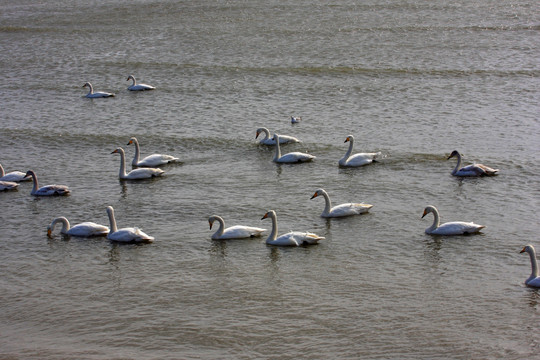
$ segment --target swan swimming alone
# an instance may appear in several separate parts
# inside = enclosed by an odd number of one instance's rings
[[[377,157],[381,155],[381,152],[371,153],[357,153],[351,156],[354,144],[354,139],[353,135],[348,135],[344,142],[350,142],[349,147],[346,153],[339,161],[339,166],[346,167],[354,167],[363,166],[371,163],[375,161]]]
[[[479,225],[472,222],[448,222],[440,225],[440,219],[438,210],[433,206],[430,205],[425,208],[423,213],[422,218],[426,216],[429,213],[433,213],[434,217],[433,224],[428,228],[424,231],[428,234],[439,235],[459,235],[477,233],[486,226],[482,225]]]
[[[63,195],[67,195],[71,192],[68,187],[64,185],[47,185],[40,188],[39,185],[37,176],[34,171],[30,170],[24,175],[27,177],[32,177],[33,183],[33,188],[30,195],[39,196],[44,196]]]
[[[270,234],[266,240],[266,244],[270,245],[281,246],[294,246],[309,245],[313,245],[317,244],[320,240],[324,240],[325,238],[313,233],[305,232],[300,232],[292,231],[277,237],[278,228],[277,221],[277,216],[274,210],[270,210],[265,213],[261,220],[270,217],[272,221],[272,230]]]
[[[489,167],[482,164],[473,164],[460,168],[461,164],[461,160],[462,158],[460,153],[455,149],[446,160],[451,159],[453,156],[457,157],[457,163],[454,169],[451,174],[454,176],[464,177],[483,176],[492,176],[497,175],[498,169],[494,169]]]
[[[56,217],[47,228],[47,234],[50,238],[55,227],[57,223],[62,223],[61,234],[73,236],[82,237],[103,236],[109,234],[109,228],[106,226],[94,223],[95,222],[85,222],[75,225],[71,227],[69,222],[66,217]]]
[[[263,127],[256,129],[256,140],[260,134],[260,133],[264,133],[265,137],[260,140],[258,144],[267,145],[274,145],[276,144],[275,140],[271,137],[270,138],[270,133],[268,129]],[[301,142],[300,140],[294,137],[286,135],[280,135],[279,138],[280,144],[293,143]]]
[[[27,181],[31,181],[31,177],[26,177],[26,173],[19,171],[13,171],[6,174],[1,164],[0,165],[0,181],[17,182]]]
[[[134,169],[128,173],[126,173],[125,154],[124,150],[121,148],[117,148],[110,154],[119,153],[120,157],[121,163],[120,161],[119,179],[130,180],[146,179],[163,175],[164,171],[160,169],[154,168],[140,168]]]
[[[110,225],[110,231],[107,236],[107,239],[118,242],[131,243],[149,243],[154,241],[154,237],[148,235],[138,228],[134,227],[117,229],[117,226],[114,214],[114,210],[112,206],[109,206],[106,208],[109,219]]]
[[[132,166],[137,167],[155,167],[177,161],[179,158],[174,157],[170,155],[160,154],[153,154],[146,157],[140,160],[140,147],[138,141],[134,136],[129,141],[127,145],[134,144],[135,146],[135,153],[134,157],[132,161]]]
[[[88,93],[85,97],[90,98],[97,98],[114,97],[115,95],[116,94],[105,92],[94,92],[92,84],[88,82],[87,82],[81,87],[87,87],[89,88],[89,92]]]
[[[276,143],[275,149],[275,155],[272,161],[279,163],[294,163],[309,162],[316,158],[315,156],[305,153],[298,152],[294,152],[288,153],[282,156],[281,153],[279,140],[280,136],[276,133],[273,137]]]
[[[141,83],[137,84],[135,77],[133,75],[129,75],[126,81],[132,80],[134,82],[128,88],[128,90],[133,91],[139,91],[154,90],[155,88],[153,86]]]
[[[0,191],[9,190],[15,190],[18,188],[19,184],[15,182],[9,181],[0,181]]]
[[[266,229],[262,228],[245,226],[241,225],[236,225],[231,227],[225,228],[224,220],[220,216],[214,215],[209,217],[208,221],[211,230],[215,220],[219,222],[219,229],[210,237],[215,240],[222,239],[240,239],[245,238],[260,237]]]
[[[531,275],[525,280],[525,284],[530,287],[540,288],[540,280],[538,264],[535,251],[533,245],[529,244],[524,247],[520,252],[521,253],[527,252],[529,254],[532,270]]]
[[[329,218],[334,217],[343,217],[361,214],[368,212],[374,205],[359,203],[345,203],[332,207],[331,201],[329,196],[324,189],[318,189],[311,198],[312,199],[320,195],[324,196],[325,202],[325,207],[322,213],[321,212],[321,217]]]

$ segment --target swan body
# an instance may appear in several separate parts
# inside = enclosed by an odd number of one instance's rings
[[[209,217],[208,221],[211,230],[215,220],[219,222],[219,227],[217,231],[210,237],[215,240],[220,239],[238,239],[245,238],[260,237],[266,229],[262,228],[245,226],[241,225],[236,225],[231,227],[225,228],[224,220],[220,216],[214,215]]]
[[[109,234],[109,228],[106,226],[94,223],[95,222],[85,222],[75,225],[72,228],[67,218],[63,217],[56,217],[47,228],[47,234],[50,238],[57,222],[62,224],[61,233],[65,235],[68,235],[80,237],[103,236]]]
[[[32,179],[28,177],[26,177],[26,173],[19,171],[13,171],[6,174],[1,164],[0,165],[0,181],[15,182],[29,181]]]
[[[112,206],[107,206],[107,213],[109,218],[110,226],[110,231],[107,236],[107,239],[118,242],[131,243],[148,243],[154,241],[154,237],[148,235],[138,228],[134,227],[124,228],[118,229],[117,226],[114,214],[114,210]]]
[[[15,190],[18,188],[19,184],[15,182],[7,181],[0,181],[0,191],[9,190]]]
[[[434,217],[434,221],[432,225],[424,231],[428,234],[439,235],[459,235],[477,233],[486,226],[482,225],[479,225],[472,222],[451,222],[440,224],[440,219],[438,211],[435,207],[430,205],[425,208],[423,213],[422,218],[426,216],[429,213],[433,213]]]
[[[94,92],[92,84],[88,82],[87,82],[81,87],[88,87],[89,89],[89,91],[87,95],[85,96],[88,98],[99,98],[112,97],[116,96],[112,93],[104,92]]]
[[[461,164],[461,154],[456,150],[454,150],[447,159],[447,160],[453,157],[457,157],[457,163],[454,169],[451,174],[454,176],[464,177],[485,176],[492,176],[497,175],[498,169],[494,169],[489,167],[482,164],[473,164],[460,168]]]
[[[272,161],[279,163],[292,163],[309,162],[316,158],[315,156],[305,153],[298,152],[294,152],[288,153],[284,155],[281,155],[280,145],[279,141],[280,137],[278,134],[274,134],[274,139],[276,143],[275,149],[276,147],[275,155]]]
[[[260,134],[260,133],[264,133],[265,137],[260,140],[259,144],[268,145],[275,145],[276,143],[274,139],[270,137],[270,133],[268,129],[263,127],[262,128],[258,128],[256,131],[256,137],[257,139]],[[280,144],[292,143],[296,143],[301,141],[300,140],[294,137],[285,135],[280,135],[279,138]]]
[[[132,161],[132,166],[139,167],[155,167],[173,162],[179,160],[179,159],[170,155],[160,154],[153,154],[146,157],[140,160],[140,147],[138,141],[135,137],[132,137],[127,145],[135,144],[135,153],[134,157]]]
[[[269,210],[262,218],[261,220],[270,217],[272,221],[272,230],[269,236],[266,240],[266,244],[270,245],[279,246],[292,246],[313,245],[317,244],[320,240],[324,240],[325,238],[313,233],[305,232],[300,232],[292,231],[288,233],[282,235],[278,237],[277,234],[278,231],[277,218],[275,211]]]
[[[67,195],[71,192],[68,187],[64,185],[47,185],[39,188],[39,185],[37,176],[34,171],[30,170],[24,175],[29,178],[31,175],[33,182],[33,188],[30,195],[39,196],[44,196],[63,195]]]
[[[121,161],[120,165],[119,176],[120,179],[131,180],[146,179],[154,177],[161,176],[164,172],[163,170],[154,168],[142,168],[134,169],[128,173],[126,173],[125,156],[125,151],[121,148],[117,148],[111,153],[119,153],[121,157]]]
[[[128,88],[128,90],[133,91],[139,91],[154,90],[155,88],[153,86],[141,83],[137,84],[135,77],[133,75],[129,75],[126,81],[132,80],[134,82]]]
[[[531,263],[532,271],[530,277],[525,280],[525,284],[530,287],[540,288],[540,280],[538,264],[534,247],[530,244],[526,246],[519,252],[522,253],[526,252],[529,254]]]
[[[291,123],[293,124],[301,122],[302,118],[300,117],[291,116]]]
[[[325,207],[322,213],[321,212],[321,217],[329,218],[334,217],[343,217],[361,214],[368,212],[374,205],[359,203],[345,203],[332,207],[331,201],[329,196],[324,189],[318,189],[311,198],[312,199],[320,195],[324,196],[325,202]]]
[[[353,149],[354,143],[354,138],[352,135],[348,135],[344,142],[349,142],[349,147],[345,155],[338,162],[340,166],[345,167],[357,167],[366,165],[376,161],[376,158],[382,154],[380,152],[372,153],[358,153],[351,155]]]

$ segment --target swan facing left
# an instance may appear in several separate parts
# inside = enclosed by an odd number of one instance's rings
[[[242,225],[237,225],[225,228],[225,224],[223,218],[217,215],[209,216],[208,223],[209,221],[210,231],[215,221],[218,221],[219,225],[218,230],[210,237],[215,240],[236,239],[260,237],[266,229],[262,228],[246,226]]]
[[[281,155],[280,144],[280,137],[276,132],[273,137],[276,144],[275,147],[275,153],[273,161],[279,163],[296,163],[309,162],[315,159],[316,157],[312,155],[306,153],[298,152],[294,152],[288,153],[284,155]]]
[[[274,210],[270,210],[265,213],[261,220],[267,218],[271,218],[272,222],[272,230],[270,234],[266,240],[266,244],[270,245],[279,246],[292,246],[313,245],[317,244],[320,240],[324,240],[325,238],[314,233],[306,232],[291,231],[278,237],[277,234],[278,233],[277,216]]]
[[[439,235],[460,235],[477,233],[486,226],[477,224],[470,222],[462,222],[458,221],[454,222],[448,222],[440,225],[440,218],[438,210],[434,206],[428,205],[424,210],[422,217],[423,218],[429,213],[433,213],[434,217],[433,224],[424,231],[428,234]]]
[[[156,88],[153,86],[141,83],[137,83],[135,78],[133,75],[129,75],[126,81],[132,80],[134,82],[128,88],[128,90],[133,91],[142,91],[153,90]]]
[[[339,166],[344,167],[357,167],[366,165],[370,164],[375,161],[381,154],[380,152],[372,153],[358,153],[351,155],[354,145],[354,139],[353,135],[348,135],[344,142],[349,142],[349,146],[347,151],[345,155],[338,161]]]
[[[110,231],[107,236],[107,239],[117,242],[130,243],[149,243],[154,241],[154,237],[148,235],[138,228],[136,227],[131,227],[118,229],[117,227],[113,206],[109,206],[106,208],[109,219],[110,225]]]
[[[135,146],[135,153],[134,157],[132,161],[132,166],[137,167],[155,167],[177,161],[180,159],[170,155],[162,154],[154,154],[147,156],[141,160],[140,157],[140,146],[136,137],[131,137],[127,145],[134,144]]]
[[[338,205],[332,207],[332,203],[328,194],[324,189],[319,189],[312,195],[311,200],[321,195],[325,198],[325,207],[322,213],[321,212],[321,217],[329,218],[336,217],[343,217],[361,214],[368,212],[373,206],[373,205],[361,203],[345,203]]]
[[[52,237],[52,233],[57,223],[62,223],[61,234],[79,237],[106,236],[109,232],[109,227],[92,222],[84,222],[70,227],[70,223],[66,217],[56,217],[47,228],[47,233],[48,237]]]
[[[263,127],[256,129],[256,136],[255,138],[257,139],[261,133],[264,133],[264,138],[262,138],[259,142],[259,144],[272,146],[276,144],[274,138],[270,136],[270,132],[267,128]],[[285,135],[281,135],[280,134],[279,139],[280,144],[294,143],[301,142],[300,140],[292,136]]]
[[[99,98],[114,97],[115,95],[114,93],[102,92],[94,92],[92,84],[88,82],[87,82],[81,87],[88,87],[89,89],[89,91],[85,97],[90,98]]]
[[[473,164],[465,166],[460,169],[462,156],[457,150],[454,150],[446,160],[450,159],[453,157],[457,157],[457,163],[454,169],[451,174],[454,176],[463,177],[493,176],[497,174],[499,170],[486,166],[482,164]]]
[[[118,148],[111,152],[111,154],[117,153],[120,154],[120,161],[119,178],[125,180],[133,180],[146,179],[163,175],[164,171],[160,169],[154,168],[140,168],[134,169],[128,173],[126,171],[126,166],[125,153],[122,148]]]
[[[25,177],[32,177],[33,183],[33,187],[30,195],[39,196],[44,196],[63,195],[67,195],[71,192],[68,187],[64,185],[47,185],[39,188],[39,185],[37,176],[34,171],[30,170],[26,173]]]
[[[525,280],[525,284],[530,287],[540,288],[540,280],[538,264],[535,251],[533,245],[529,244],[524,247],[520,252],[521,253],[527,252],[530,257],[531,266],[532,270],[531,275]]]

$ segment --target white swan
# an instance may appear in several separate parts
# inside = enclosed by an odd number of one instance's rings
[[[261,236],[266,229],[262,228],[245,226],[241,225],[236,225],[231,227],[225,228],[224,220],[220,216],[214,215],[209,217],[208,221],[209,223],[210,229],[212,229],[213,224],[216,219],[219,223],[219,227],[217,231],[210,237],[215,240],[220,239],[233,239],[248,238],[257,237]]]
[[[342,217],[361,214],[368,212],[374,205],[359,203],[345,203],[332,207],[331,201],[329,196],[324,189],[318,189],[311,198],[312,199],[320,195],[324,196],[325,202],[325,207],[322,213],[321,212],[321,217],[329,218],[332,217]]]
[[[279,141],[280,137],[278,134],[274,134],[274,139],[276,143],[275,149],[275,155],[272,161],[279,163],[292,163],[307,162],[311,161],[316,158],[315,156],[305,153],[298,152],[294,152],[288,153],[282,156],[281,153]]]
[[[109,206],[106,208],[109,219],[110,225],[110,231],[107,236],[107,239],[118,242],[122,242],[135,243],[141,242],[148,243],[154,241],[154,237],[148,235],[138,228],[135,227],[118,229],[117,226],[114,214],[114,210],[112,206]]]
[[[457,235],[477,233],[486,226],[482,225],[479,225],[472,222],[450,222],[440,225],[440,219],[438,211],[434,206],[429,205],[425,208],[423,213],[422,218],[426,216],[429,213],[433,213],[434,219],[433,224],[428,228],[424,231],[428,234],[441,235]]]
[[[372,153],[357,153],[351,156],[354,144],[354,138],[352,135],[348,135],[344,142],[350,142],[349,147],[345,155],[338,162],[340,166],[345,167],[356,167],[366,165],[371,163],[376,160],[376,158],[382,154],[380,152]]]
[[[532,271],[530,277],[525,280],[525,284],[530,287],[540,288],[540,280],[538,264],[537,262],[535,250],[533,246],[533,245],[528,244],[530,245],[525,246],[520,252],[521,253],[526,252],[529,254],[531,263]]]
[[[302,118],[300,117],[291,116],[291,123],[293,124],[301,122]]]
[[[7,181],[0,181],[0,191],[9,190],[15,190],[18,188],[19,184],[15,182]]]
[[[81,87],[87,87],[89,88],[89,92],[88,93],[85,97],[90,98],[95,98],[114,97],[115,95],[116,94],[105,92],[94,92],[92,84],[88,82],[87,82]]]
[[[272,230],[269,236],[266,240],[266,243],[270,245],[281,246],[291,246],[312,245],[317,244],[320,240],[324,240],[325,238],[313,233],[305,232],[290,232],[277,237],[278,228],[277,221],[277,216],[274,210],[270,210],[264,214],[261,220],[270,217],[272,220]]]
[[[3,168],[1,164],[0,165],[0,181],[16,182],[29,181],[32,179],[28,177],[26,177],[26,173],[19,171],[13,171],[6,174],[5,173]]]
[[[85,222],[75,225],[71,227],[69,222],[66,217],[56,217],[47,228],[47,234],[50,238],[57,222],[62,224],[61,233],[65,235],[68,235],[80,237],[103,236],[108,234],[109,228],[106,226],[94,223],[95,222]]]
[[[120,162],[119,178],[122,179],[134,180],[141,179],[145,179],[160,176],[165,172],[161,169],[151,168],[142,168],[134,169],[128,173],[126,173],[125,156],[125,151],[121,148],[116,148],[111,154],[115,153],[119,153],[121,157],[120,156],[121,164]]]
[[[41,187],[39,185],[37,176],[34,171],[30,170],[24,175],[29,178],[31,175],[33,182],[33,187],[30,195],[39,196],[65,195],[69,195],[70,191],[68,187],[64,185],[48,185]]]
[[[269,145],[274,145],[276,144],[274,139],[270,137],[270,133],[268,129],[263,127],[256,129],[256,137],[257,139],[260,134],[260,133],[264,133],[265,137],[260,140],[258,144]],[[293,143],[301,142],[300,140],[294,137],[285,135],[280,135],[279,138],[280,144]]]
[[[132,137],[127,145],[135,144],[135,153],[134,157],[132,161],[132,166],[139,167],[155,167],[177,161],[179,158],[174,157],[170,155],[160,154],[153,154],[146,157],[140,160],[140,147],[138,141],[135,137]]]
[[[141,83],[137,84],[135,77],[133,75],[129,75],[126,81],[132,80],[134,82],[128,88],[128,90],[133,91],[137,91],[154,90],[155,88],[153,86]]]
[[[466,177],[477,176],[492,176],[497,175],[498,169],[494,169],[489,167],[482,164],[473,164],[460,168],[461,164],[461,154],[456,150],[454,150],[447,159],[447,160],[455,156],[457,157],[457,163],[454,169],[451,174],[454,176]]]

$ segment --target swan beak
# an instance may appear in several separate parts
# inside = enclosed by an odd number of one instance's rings
[[[269,212],[265,213],[263,217],[260,219],[262,220],[267,218],[268,217],[268,213]]]
[[[261,132],[256,132],[256,137],[255,138],[257,139],[260,133]]]
[[[428,213],[424,210],[423,214],[421,218],[425,217],[427,214]]]
[[[312,199],[318,196],[318,195],[317,191],[310,199]]]
[[[344,142],[344,143],[350,141],[350,139],[351,138],[347,137]]]
[[[213,224],[213,222],[209,221],[209,228],[211,231]]]
[[[50,238],[52,238],[51,233],[52,235],[52,232],[50,228],[48,228],[47,231],[47,236]]]
[[[129,145],[133,143],[133,141],[131,140],[126,144]]]
[[[117,153],[117,150],[115,150],[110,153],[112,154]]]
[[[526,248],[525,247],[519,252],[521,253],[526,252]]]

